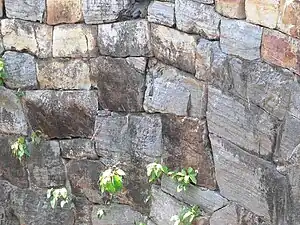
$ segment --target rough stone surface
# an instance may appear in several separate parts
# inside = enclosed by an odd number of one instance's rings
[[[166,2],[154,1],[149,5],[148,10],[148,21],[154,23],[156,23],[172,27],[175,23],[175,5],[174,3]]]
[[[41,90],[37,91],[27,91],[25,96],[22,99],[23,103],[29,122],[34,130],[39,130],[50,138],[86,137],[91,137],[93,133],[93,129],[95,118],[95,116],[98,106],[96,93],[92,91],[91,92],[83,91],[64,91],[66,92],[58,91],[44,91]]]
[[[98,157],[95,150],[95,146],[94,142],[89,139],[73,139],[69,140],[61,140],[59,141],[61,152],[62,157],[68,159],[98,159]]]
[[[36,72],[36,61],[34,57],[28,54],[9,51],[8,51],[4,53],[3,57],[2,57],[5,62],[5,66],[7,74],[7,78],[5,81],[6,86],[9,88],[18,89],[16,88],[27,89],[33,89],[37,88]]]
[[[54,25],[64,23],[74,23],[79,22],[83,19],[82,8],[82,0],[47,0],[47,23],[51,25]]]
[[[242,19],[246,18],[245,9],[245,0],[215,0],[215,7],[217,12],[224,16],[232,18]]]
[[[46,59],[44,60],[38,60],[37,66],[38,66],[37,78],[41,89],[84,89],[88,90],[91,88],[90,71],[90,67],[88,62],[80,59]]]
[[[131,21],[128,21],[111,24],[103,24],[98,26],[98,42],[99,50],[101,55],[108,55],[117,57],[140,56],[151,56],[149,25],[146,20],[135,20]]]
[[[219,39],[220,34],[219,33],[219,27],[221,16],[217,13],[216,13],[213,6],[202,4],[198,2],[191,0],[175,0],[175,8],[176,24],[178,29],[190,33],[201,34],[201,36],[204,36],[209,39]]]
[[[4,11],[4,0],[0,0],[0,17],[3,17]]]
[[[3,134],[23,134],[23,135],[27,133],[27,125],[22,107],[19,100],[16,96],[14,92],[4,87],[0,87],[0,133]]]
[[[145,88],[145,81],[146,77],[145,73],[147,61],[146,58],[140,57],[129,57],[125,59],[121,58],[103,57],[99,57],[91,60],[92,70],[92,78],[94,86],[98,87],[99,103],[101,107],[114,111],[119,111],[136,112],[143,111],[143,103]]]
[[[5,0],[5,8],[6,14],[8,18],[16,18],[25,20],[36,21],[42,22],[45,9],[46,5],[45,4],[45,0]]]
[[[34,54],[40,58],[46,58],[52,56],[52,27],[44,24],[29,22],[24,21],[15,19],[2,19],[1,22],[1,32],[3,40],[3,45],[6,51],[7,50],[28,51]]]
[[[97,44],[96,38],[97,36],[97,28],[96,26],[81,24],[76,24],[72,25],[59,25],[54,27],[53,34],[53,57],[96,57],[98,50],[96,46]]]
[[[263,29],[261,27],[239,20],[234,20],[222,19],[220,28],[221,32],[220,45],[223,52],[229,54],[236,55],[245,59],[252,60],[260,58],[260,49],[262,34]],[[247,36],[244,34],[249,34]]]

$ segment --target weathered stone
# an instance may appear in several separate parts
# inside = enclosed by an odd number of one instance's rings
[[[195,2],[197,2],[207,4],[213,4],[214,2],[214,0],[195,0]]]
[[[120,22],[111,24],[103,24],[98,26],[98,42],[99,50],[101,55],[108,55],[117,57],[140,56],[151,56],[150,36],[149,31],[149,23],[145,20],[135,20],[131,21]]]
[[[108,109],[113,111],[117,111],[136,112],[143,111],[143,102],[145,87],[145,81],[146,77],[145,73],[147,61],[146,58],[140,57],[130,57],[125,59],[121,58],[103,57],[102,56],[91,60],[92,78],[94,85],[98,87],[99,104],[100,104],[102,108]]]
[[[26,135],[27,131],[27,125],[24,113],[21,105],[18,98],[17,97],[14,92],[4,87],[0,87],[0,133],[3,134],[21,134]]]
[[[245,9],[245,0],[215,0],[215,7],[217,12],[224,16],[232,18],[242,19],[246,18]]]
[[[7,87],[16,89],[19,88],[30,89],[37,88],[37,84],[36,75],[37,74],[36,67],[36,61],[34,57],[28,54],[9,51],[8,51],[3,54],[3,59],[5,62],[5,67],[7,74],[7,78],[5,79],[5,83]]]
[[[296,38],[300,38],[300,2],[296,0],[282,0],[280,4],[280,14],[278,22],[278,29]]]
[[[289,207],[285,207],[291,204],[289,196],[289,187],[287,178],[278,172],[273,164],[249,154],[244,151],[230,142],[213,135],[210,136],[213,151],[217,180],[221,195],[231,200],[235,201],[259,216],[262,216],[268,222],[276,224],[287,224],[288,219]]]
[[[25,20],[36,21],[42,22],[45,9],[46,5],[45,4],[45,0],[5,0],[5,8],[6,14],[8,18],[16,18]]]
[[[70,140],[60,140],[59,144],[60,142],[61,155],[63,158],[72,159],[98,159],[98,157],[96,153],[95,148],[94,142],[89,139],[72,139]]]
[[[193,0],[175,0],[175,8],[176,24],[178,29],[190,33],[201,34],[201,36],[205,36],[209,39],[219,39],[220,34],[219,33],[219,26],[221,18],[219,14],[215,12],[214,7],[209,5],[202,4]]]
[[[2,19],[1,22],[1,32],[3,39],[3,43],[5,50],[29,51],[34,54],[40,58],[46,58],[52,56],[52,27],[44,24],[29,22],[21,20],[11,19]]]
[[[163,115],[162,117],[164,152],[164,157],[163,162],[170,168],[175,169],[186,168],[191,167],[199,171],[197,177],[198,185],[212,189],[216,189],[216,183],[214,173],[214,168],[211,150],[208,145],[205,135],[206,122],[195,118],[183,117],[179,117],[171,115]]]
[[[298,50],[300,47],[300,40],[293,38],[278,31],[266,29],[264,29],[262,41],[262,45],[261,54],[263,59],[267,62],[283,67],[287,68],[300,75],[300,53]]]
[[[54,27],[53,34],[53,57],[95,57],[98,51],[97,46],[96,36],[97,38],[97,28],[96,26],[81,24],[71,24],[73,25],[67,24],[69,25],[59,25]]]
[[[17,187],[12,185],[11,183],[5,180],[0,180],[0,193],[2,193],[0,197],[0,207],[4,205],[5,205],[5,204],[9,198],[10,193],[15,190],[17,189]],[[0,141],[2,139],[1,137]],[[2,219],[1,217],[0,219]]]
[[[160,24],[172,27],[175,23],[175,6],[173,3],[167,2],[154,1],[149,5],[148,10],[148,21],[151,22]]]
[[[37,77],[41,89],[84,89],[88,90],[91,88],[90,71],[90,67],[88,62],[80,59],[47,59],[43,60],[38,60],[38,68]]]
[[[75,197],[73,196],[72,202],[73,201],[76,208],[76,217],[75,224],[73,225],[91,225],[92,223],[92,222],[91,218],[93,205],[84,197]]]
[[[163,176],[161,183],[161,187],[164,192],[168,193],[181,201],[191,205],[198,205],[201,209],[208,213],[211,213],[218,210],[226,205],[229,202],[225,198],[221,196],[216,192],[206,189],[194,186],[195,185],[190,185],[187,189],[187,191],[177,192],[176,190],[178,183],[169,177],[165,176]]]
[[[97,24],[107,22],[112,22],[117,21],[120,16],[121,16],[123,12],[130,8],[132,1],[128,0],[121,0],[123,1],[113,0],[108,1],[106,0],[99,0],[95,1],[87,0],[82,0],[83,2],[83,9],[84,19],[87,24]]]
[[[79,22],[83,19],[82,8],[82,0],[47,0],[47,23],[51,25],[61,24],[62,23],[74,23]]]
[[[4,11],[4,0],[0,0],[0,17],[3,17]]]
[[[260,49],[262,34],[263,29],[260,27],[240,20],[236,20],[222,19],[220,28],[221,32],[220,44],[221,48],[224,53],[236,55],[249,60],[252,60],[260,58]],[[251,34],[246,38],[245,34]]]
[[[95,120],[95,116],[98,108],[97,97],[95,91],[54,91],[51,90],[47,91],[27,91],[25,96],[22,99],[27,116],[33,130],[39,130],[50,138],[86,137],[91,137],[93,133],[93,128]]]
[[[147,76],[147,88],[145,94],[144,109],[149,112],[153,112],[172,113],[181,116],[202,117],[202,101],[203,83],[195,79],[192,75],[185,72],[179,70],[173,67],[163,64],[154,59],[149,62],[149,70]]]
[[[247,21],[267,27],[271,28],[275,28],[277,24],[279,14],[279,10],[280,0],[266,0],[262,1],[256,0],[246,0],[245,4],[245,8],[247,19]]]
[[[163,26],[154,24],[151,24],[151,39],[152,49],[155,57],[160,60],[164,62],[175,66],[183,70],[191,73],[195,73],[195,54],[197,37],[196,36],[177,31],[177,30]]]

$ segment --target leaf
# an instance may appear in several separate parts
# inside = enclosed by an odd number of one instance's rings
[[[187,171],[188,171],[188,174],[192,174],[190,173],[194,172],[193,168],[189,167]]]
[[[51,207],[54,209],[56,204],[56,200],[57,199],[53,198],[50,200]]]
[[[177,192],[181,192],[183,189],[181,185],[178,185],[176,190]]]
[[[97,212],[97,217],[100,219],[104,218],[102,217],[105,216],[105,211],[103,209],[99,209]]]
[[[187,174],[184,178],[184,182],[188,184],[189,184],[190,176],[188,175]]]
[[[184,220],[191,216],[192,215],[194,214],[190,211],[189,211],[183,215],[183,220]]]
[[[119,169],[118,170],[117,168],[116,173],[121,176],[125,176],[125,172],[123,170]]]
[[[61,208],[65,207],[64,206],[67,202],[67,201],[62,200],[60,203]]]
[[[192,183],[197,184],[197,181],[195,176],[190,176],[190,178],[192,182]]]
[[[48,200],[51,196],[53,189],[53,188],[49,189],[47,191],[47,198]]]
[[[117,192],[121,190],[122,190],[123,186],[122,179],[120,176],[116,175],[114,175],[113,178],[113,185],[115,189],[115,192]]]

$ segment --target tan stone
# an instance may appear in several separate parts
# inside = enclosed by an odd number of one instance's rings
[[[0,17],[3,17],[3,10],[4,12],[3,8],[4,5],[3,1],[5,0],[0,0]]]
[[[80,21],[83,19],[82,8],[82,0],[47,0],[47,23],[53,25],[63,23],[75,23]]]
[[[232,18],[244,19],[246,17],[245,12],[245,0],[215,0],[216,10],[216,11],[225,16]]]
[[[278,29],[294,37],[299,38],[300,38],[300,1],[298,0],[282,0],[281,3],[280,10],[280,14],[278,22]]]
[[[248,21],[252,23],[258,24],[271,28],[275,28],[276,26],[279,14],[279,10],[280,0],[262,0],[264,1],[258,0],[246,0],[245,4],[245,8],[247,20]]]

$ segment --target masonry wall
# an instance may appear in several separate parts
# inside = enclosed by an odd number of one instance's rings
[[[187,205],[199,205],[204,215],[196,221],[197,225],[300,225],[300,176],[299,155],[300,131],[300,86],[298,82],[300,71],[300,0],[172,0],[168,1],[116,0],[1,0],[1,39],[0,50],[7,72],[4,87],[0,87],[0,224],[19,225],[111,225],[115,224],[126,225],[144,221],[149,225],[172,225],[170,218]],[[160,184],[148,185],[145,167],[156,159],[173,169],[191,166],[199,171],[197,184],[184,193],[176,194],[176,183],[164,176]],[[100,173],[119,161],[126,173],[124,190],[110,206],[104,205],[97,184]],[[12,156],[10,146],[20,136],[29,136],[31,131],[41,130],[46,139],[38,146],[30,146],[31,156],[21,163]],[[52,210],[45,196],[48,188],[66,186],[72,194],[72,205]],[[98,209],[105,209],[107,215],[100,221],[96,215]],[[145,201],[151,195],[150,201]]]

